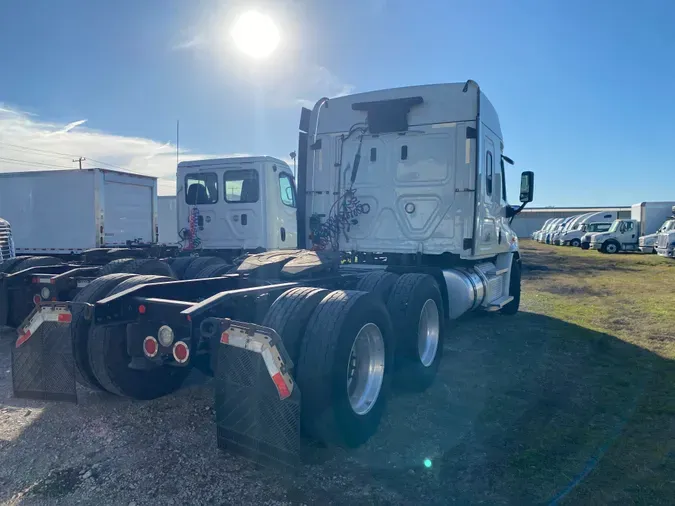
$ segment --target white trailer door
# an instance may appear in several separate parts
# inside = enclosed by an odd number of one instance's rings
[[[105,176],[103,198],[103,222],[105,242],[106,246],[115,246],[124,245],[128,241],[139,240],[146,243],[152,242],[153,236],[153,189],[149,182],[141,178],[136,178],[132,176],[122,177],[118,174],[106,173]]]

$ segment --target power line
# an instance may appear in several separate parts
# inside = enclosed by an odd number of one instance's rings
[[[14,148],[19,150],[36,152],[59,156],[68,158],[79,157],[83,157],[80,155],[63,153],[47,150],[18,145],[2,142],[0,144]],[[91,158],[87,159],[92,162],[118,169],[125,171],[129,170],[118,165]]]
[[[0,161],[10,162],[22,165],[35,166],[42,166],[50,168],[56,168],[73,169],[69,166],[63,166],[50,164],[42,162],[38,162],[8,158],[0,157]]]

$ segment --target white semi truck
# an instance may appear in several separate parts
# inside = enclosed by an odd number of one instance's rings
[[[675,205],[672,209],[672,215],[661,227],[654,243],[656,253],[661,256],[671,258],[675,258]]]
[[[621,252],[639,251],[639,240],[641,236],[653,234],[671,214],[674,202],[642,202],[631,206],[631,219],[616,219],[607,232],[591,234],[589,248],[610,254]]]
[[[560,237],[573,228],[575,228],[577,223],[584,218],[587,214],[572,215],[552,236],[551,239],[551,244],[557,245],[561,245]]]
[[[355,447],[367,441],[379,426],[392,381],[402,389],[420,392],[433,384],[443,352],[446,322],[470,311],[517,312],[520,300],[521,263],[517,237],[508,223],[533,197],[534,173],[522,173],[519,209],[507,205],[504,171],[503,139],[496,110],[475,82],[406,87],[319,100],[312,111],[303,108],[300,124],[297,196],[280,163],[265,159],[260,181],[269,176],[280,182],[278,196],[284,206],[297,209],[295,228],[282,214],[265,230],[252,231],[249,245],[255,246],[261,234],[302,248],[248,255],[234,271],[223,276],[180,281],[115,274],[94,279],[72,302],[41,302],[22,326],[13,356],[13,388],[16,396],[75,399],[75,381],[122,396],[148,400],[176,390],[193,366],[214,374],[216,422],[219,446],[267,463],[297,460],[301,433],[324,443]],[[256,219],[248,173],[227,174],[247,167],[191,167],[183,190],[193,230],[196,224],[202,245],[218,239],[219,227],[246,227]],[[42,342],[60,343],[66,359],[51,360],[38,379],[31,365],[44,362]],[[235,211],[217,204],[226,196],[239,206]],[[57,384],[48,377],[70,378]]]
[[[657,253],[657,244],[660,233],[667,233],[675,227],[675,206],[672,211],[673,215],[668,218],[654,234],[650,234],[640,237],[639,246],[640,251],[644,253]]]
[[[15,258],[15,248],[13,238],[11,225],[7,220],[0,218],[0,267],[5,262],[11,259]],[[0,272],[2,272],[1,267]]]
[[[550,218],[545,221],[540,229],[534,231],[531,235],[531,239],[534,240],[538,240],[539,235],[554,219],[555,218]]]
[[[606,212],[600,212],[588,213],[581,215],[574,225],[568,228],[559,238],[560,244],[577,247],[581,246],[583,235],[592,231],[597,232],[609,230],[612,222],[617,218],[617,212],[608,211]]]

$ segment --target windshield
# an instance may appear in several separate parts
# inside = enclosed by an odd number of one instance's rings
[[[668,232],[674,230],[675,230],[675,220],[670,220],[661,228],[663,228],[662,232]]]
[[[612,233],[616,232],[619,228],[622,222],[622,220],[615,220],[612,224],[609,230],[609,232],[613,232]]]

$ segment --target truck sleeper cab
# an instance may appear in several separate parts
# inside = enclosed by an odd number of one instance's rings
[[[319,101],[312,111],[302,110],[298,152],[297,242],[304,249],[272,251],[247,256],[233,272],[212,278],[176,281],[105,277],[95,279],[76,303],[41,303],[22,326],[15,355],[29,361],[34,337],[48,320],[68,330],[82,383],[134,398],[153,398],[176,390],[192,365],[215,374],[215,404],[219,446],[258,457],[273,452],[275,461],[297,458],[300,429],[312,438],[343,446],[359,446],[375,432],[382,416],[390,380],[411,391],[421,392],[433,384],[442,355],[445,323],[467,312],[479,310],[514,314],[519,309],[521,269],[517,238],[508,223],[533,197],[534,181],[532,172],[522,173],[519,209],[507,205],[504,173],[503,141],[496,111],[475,82],[390,89]],[[190,227],[197,228],[203,247],[211,243],[205,227],[227,220],[229,212],[214,207],[222,197],[230,167],[191,167],[186,173],[183,202],[199,211],[187,210]],[[28,367],[14,370],[15,388],[32,384]],[[273,439],[279,418],[294,428],[286,440]],[[240,224],[245,211],[239,208],[229,220]],[[227,416],[237,406],[245,406],[240,418]],[[74,396],[74,378],[66,393]],[[237,192],[244,194],[241,173]],[[83,310],[91,313],[91,319],[80,318]],[[142,381],[151,374],[155,381]]]

